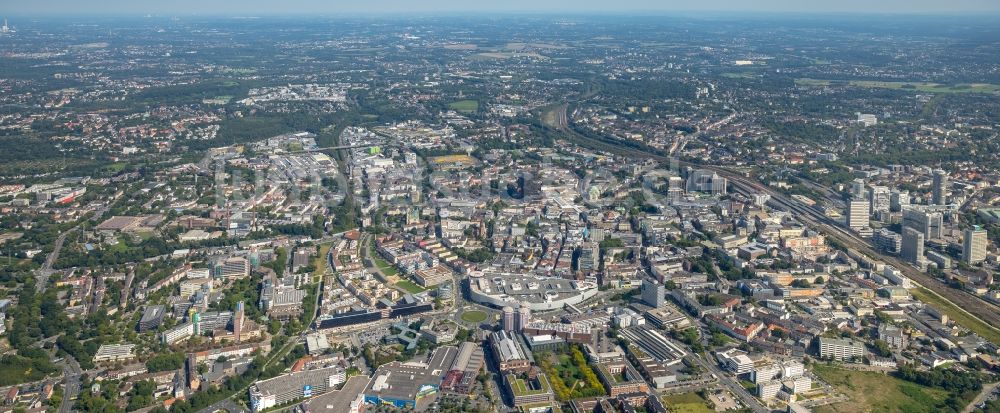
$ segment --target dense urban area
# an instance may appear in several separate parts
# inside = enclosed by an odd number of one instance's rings
[[[1000,250],[1000,26],[994,18],[922,16],[824,18],[498,15],[469,17],[255,17],[9,18],[0,32],[0,412],[227,412],[826,412],[1000,412]]]

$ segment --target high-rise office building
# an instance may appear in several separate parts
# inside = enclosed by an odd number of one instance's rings
[[[949,194],[949,180],[948,175],[943,169],[937,169],[933,171],[932,194],[932,203],[936,205],[946,205]]]
[[[924,240],[924,234],[917,230],[912,228],[904,228],[902,238],[901,257],[907,261],[913,263],[917,263],[923,258]]]
[[[647,305],[658,308],[665,305],[665,297],[666,293],[664,285],[654,280],[649,280],[643,279],[641,286],[641,300]]]
[[[846,219],[846,226],[853,230],[858,231],[868,228],[869,224],[869,202],[863,199],[854,199],[849,202]]]
[[[986,258],[987,242],[988,242],[987,231],[978,226],[975,226],[964,231],[963,250],[963,261],[968,264],[973,265],[983,262]]]
[[[687,192],[705,192],[714,195],[726,195],[728,180],[713,171],[707,170],[693,170],[688,173],[687,182]]]
[[[850,195],[855,199],[864,199],[867,194],[865,182],[861,179],[856,179],[851,182],[850,189]]]
[[[868,198],[870,202],[870,209],[872,214],[885,212],[889,212],[891,207],[891,192],[889,188],[885,186],[872,186],[868,192]]]
[[[502,310],[502,326],[501,326],[504,331],[515,331],[515,313],[513,308],[509,306],[505,306]]]
[[[912,228],[923,233],[925,239],[939,239],[943,237],[944,224],[943,223],[943,214],[935,211],[929,211],[923,208],[917,207],[909,207],[903,209],[903,227]]]
[[[514,330],[518,332],[522,332],[526,325],[530,323],[531,316],[531,312],[529,308],[523,306],[516,308],[514,316]]]
[[[237,302],[236,310],[233,317],[233,335],[237,342],[241,341],[242,330],[245,320],[245,314],[244,301]]]

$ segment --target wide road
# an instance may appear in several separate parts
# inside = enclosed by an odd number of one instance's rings
[[[58,236],[55,242],[53,251],[49,254],[41,268],[37,271],[36,278],[36,291],[39,293],[43,293],[47,286],[49,277],[54,273],[52,268],[57,259],[62,248],[68,233],[76,229],[75,227],[74,229],[63,233]]]
[[[705,361],[701,355],[695,355],[691,358],[697,361],[705,370],[715,375],[719,380],[719,384],[726,388],[731,393],[741,401],[743,405],[749,408],[755,413],[769,413],[771,410],[765,406],[756,398],[752,395],[732,376],[728,372],[724,372],[711,360]]]
[[[63,398],[59,407],[59,413],[69,413],[80,390],[82,370],[76,360],[68,354],[65,359],[64,372],[64,377],[65,381]]]

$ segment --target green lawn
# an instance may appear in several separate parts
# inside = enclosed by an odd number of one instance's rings
[[[855,371],[831,366],[815,364],[811,370],[823,380],[848,397],[849,401],[816,408],[816,413],[835,412],[860,412],[864,411],[917,413],[922,412],[937,412],[937,404],[948,398],[948,392],[923,386],[880,373]]]
[[[123,170],[127,164],[123,162],[115,162],[117,163],[112,163],[107,165],[104,169],[109,172],[112,173],[117,173]]]
[[[461,320],[472,323],[479,323],[484,321],[488,318],[488,314],[486,312],[477,310],[467,311],[461,315]]]
[[[374,263],[377,268],[378,268],[388,277],[396,275],[399,273],[398,269],[392,264],[384,260],[374,248],[372,245],[369,245],[368,255]]]
[[[524,379],[518,378],[511,380],[513,384],[513,392],[519,396],[537,394],[541,394],[548,391],[548,386],[546,382],[546,378],[544,374],[538,374],[538,385],[539,385],[537,389],[529,389],[527,384]],[[508,378],[512,377],[514,375],[508,375]]]
[[[479,105],[478,101],[474,100],[463,100],[461,101],[453,102],[448,105],[449,108],[460,112],[467,113],[473,113],[477,111]]]
[[[919,287],[909,290],[909,291],[915,298],[932,306],[947,315],[949,319],[953,320],[960,325],[971,330],[977,334],[995,344],[1000,344],[1000,330],[972,316],[952,303],[946,300],[923,287]]]
[[[416,284],[411,281],[407,280],[400,280],[394,285],[410,293],[415,294],[425,291],[425,289]]]
[[[796,85],[809,86],[828,86],[838,84],[847,84],[855,87],[868,88],[876,88],[906,90],[935,93],[987,93],[1000,91],[1000,86],[992,84],[981,83],[973,84],[955,84],[951,85],[926,82],[898,82],[857,80],[845,81],[800,78],[795,81]]]
[[[379,265],[378,267],[387,277],[396,275],[400,272],[394,266],[390,265],[384,267]]]
[[[707,401],[696,393],[692,392],[679,394],[663,396],[663,400],[670,412],[678,413],[714,413],[713,409],[709,408]]]

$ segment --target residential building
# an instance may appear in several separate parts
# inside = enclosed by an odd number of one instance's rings
[[[665,300],[666,291],[664,285],[654,280],[644,279],[641,285],[641,298],[644,303],[652,307],[657,308],[663,307],[665,304],[666,298]]]
[[[819,356],[822,358],[831,358],[840,361],[863,357],[866,352],[864,344],[860,342],[852,340],[835,338],[819,337]]]

